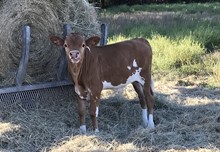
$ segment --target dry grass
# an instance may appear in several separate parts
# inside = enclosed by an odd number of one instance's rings
[[[48,151],[52,152],[69,151],[219,151],[220,139],[220,89],[211,90],[199,87],[197,83],[187,86],[180,86],[179,81],[167,83],[162,81],[155,84],[156,94],[155,117],[156,129],[151,130],[142,128],[141,121],[141,109],[136,94],[130,85],[121,94],[116,94],[110,91],[103,92],[100,110],[99,122],[101,132],[95,135],[91,128],[91,123],[90,118],[87,114],[87,125],[89,130],[87,135],[79,135],[79,126],[76,106],[76,102],[72,99],[64,99],[60,101],[41,102],[37,109],[20,112],[4,112],[4,117],[0,124],[0,145],[2,151]],[[191,77],[189,81],[193,80]],[[181,81],[187,81],[184,79]]]
[[[61,35],[63,30],[63,26],[66,22],[72,24],[74,31],[78,31],[83,33],[86,35],[99,34],[99,25],[96,18],[96,13],[93,7],[89,5],[87,1],[75,0],[63,0],[59,1],[47,0],[49,1],[41,0],[9,0],[5,1],[2,1],[0,9],[0,32],[1,36],[0,41],[0,85],[3,86],[13,85],[20,58],[22,47],[22,27],[25,25],[29,25],[31,28],[31,36],[30,57],[27,70],[27,74],[25,78],[25,82],[30,84],[37,83],[44,81],[51,81],[56,78],[57,68],[59,63],[59,59],[61,50],[51,44],[48,37],[50,34],[54,34]]]

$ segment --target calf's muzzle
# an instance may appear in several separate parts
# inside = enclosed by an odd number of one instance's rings
[[[80,60],[80,52],[77,50],[73,50],[69,52],[69,56],[70,60],[72,60],[76,61],[76,62]]]

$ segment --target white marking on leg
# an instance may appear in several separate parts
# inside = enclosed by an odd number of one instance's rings
[[[96,110],[96,119],[98,117],[99,111],[99,107],[97,105]],[[95,133],[98,133],[99,131],[99,129],[97,127],[95,130]]]
[[[144,128],[146,128],[148,124],[147,111],[147,109],[142,109],[142,119]]]
[[[148,127],[151,129],[155,128],[155,125],[153,119],[153,114],[149,114],[149,118]]]
[[[78,87],[76,85],[75,87],[75,92],[80,96],[81,95]]]
[[[86,134],[86,125],[81,125],[80,128],[80,133],[82,134]]]
[[[99,111],[99,107],[96,107],[96,119],[98,117]]]

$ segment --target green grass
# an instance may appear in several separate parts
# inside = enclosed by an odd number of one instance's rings
[[[216,13],[214,14],[220,13],[220,3],[214,2],[216,3],[200,3],[182,4],[178,3],[172,4],[155,4],[137,5],[130,6],[126,5],[122,5],[111,7],[105,10],[106,12],[111,14],[122,13],[131,13],[139,11],[158,12],[166,11],[171,12],[175,12],[190,13],[194,13],[198,12],[203,13],[201,12]]]
[[[217,48],[220,48],[220,21],[219,17],[216,21],[205,19],[211,16],[204,17],[203,20],[199,19],[200,16],[186,16],[177,14],[171,15],[161,15],[162,19],[149,18],[150,14],[141,18],[139,15],[137,19],[130,20],[131,15],[118,18],[114,18],[114,16],[108,20],[112,20],[115,24],[110,23],[109,32],[109,36],[110,38],[117,35],[122,35],[126,37],[146,37],[151,38],[153,33],[157,33],[164,36],[169,37],[173,39],[179,39],[191,35],[195,41],[197,41],[203,45],[208,51],[212,51]]]
[[[220,49],[220,3],[210,3],[198,4],[175,4],[169,5],[165,4],[159,5],[137,5],[129,7],[125,5],[105,10],[101,13],[101,20],[109,24],[109,37],[108,39],[109,43],[119,42],[126,39],[130,39],[136,37],[143,37],[149,40],[153,50],[153,73],[158,74],[162,73],[167,74],[174,73],[174,75],[205,75],[211,78],[215,85],[220,86],[219,84],[220,72],[217,72],[220,64],[220,57],[216,58],[215,57],[218,53]]]
[[[181,68],[198,64],[200,60],[200,56],[204,54],[204,50],[199,43],[194,41],[191,36],[187,37],[177,40],[173,40],[167,37],[166,37],[159,35],[154,35],[149,41],[152,46],[153,50],[153,64],[154,70],[163,70],[176,69],[180,68],[180,70],[182,70]]]

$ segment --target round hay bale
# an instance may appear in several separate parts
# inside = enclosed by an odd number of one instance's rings
[[[48,37],[50,34],[54,34],[62,36],[63,26],[66,23],[70,23],[75,31],[81,32],[87,36],[90,35],[99,34],[99,25],[97,21],[95,9],[85,0],[60,0],[62,1],[44,0],[9,0],[5,1],[1,1],[0,12],[0,49],[0,86],[10,86],[15,84],[16,73],[22,53],[22,29],[24,25],[29,25],[31,28],[31,36],[30,57],[24,83],[29,84],[39,83],[47,81],[51,81],[55,80],[58,66],[60,61],[61,49],[56,47],[51,44]]]

